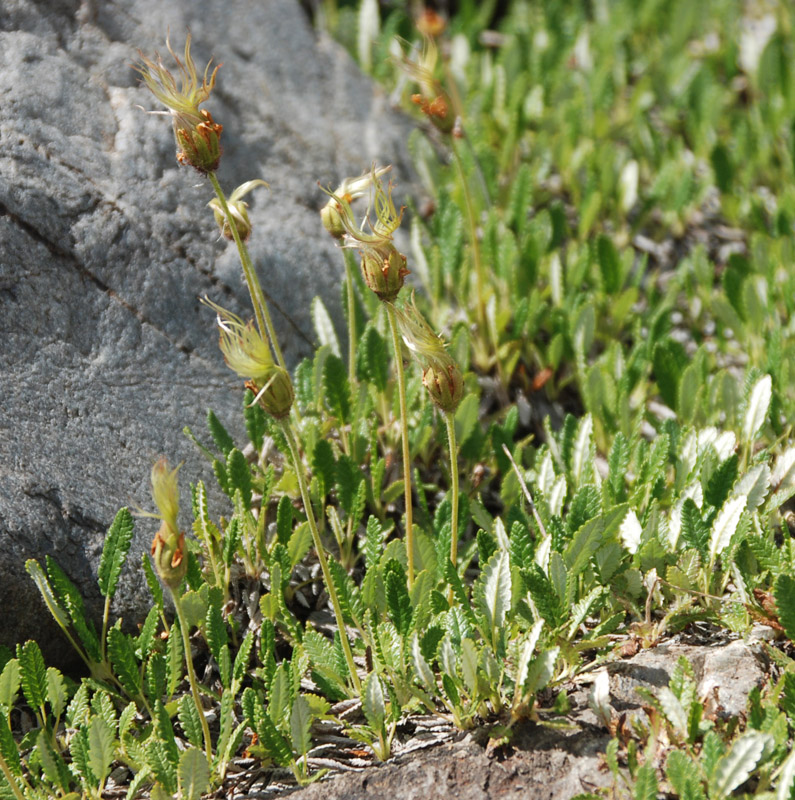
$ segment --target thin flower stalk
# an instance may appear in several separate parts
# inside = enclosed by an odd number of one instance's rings
[[[193,698],[201,723],[207,763],[212,763],[212,748],[209,727],[204,714],[192,660],[188,626],[182,609],[180,587],[187,570],[187,561],[184,557],[184,535],[179,531],[177,519],[179,510],[178,475],[179,467],[169,471],[167,460],[161,457],[154,466],[151,473],[152,493],[158,512],[143,514],[161,520],[161,526],[155,536],[152,547],[152,555],[155,567],[161,580],[168,588],[173,600],[181,631],[189,682]]]
[[[239,257],[251,298],[257,324],[260,331],[263,335],[267,335],[280,366],[286,370],[286,363],[278,341],[264,293],[251,260],[247,247],[241,238],[235,219],[215,173],[211,171],[208,175],[224,215],[227,221],[238,251]]]
[[[346,292],[348,312],[348,359],[349,381],[351,388],[355,388],[357,384],[356,369],[356,345],[357,341],[356,320],[355,299],[353,277],[353,270],[355,264],[352,253],[348,250],[343,250],[346,279]]]
[[[445,412],[444,416],[446,425],[449,448],[451,479],[451,536],[450,559],[454,567],[457,568],[458,532],[459,486],[458,458],[455,428],[455,415],[451,412]]]
[[[408,432],[406,390],[401,347],[396,308],[390,303],[386,303],[387,316],[389,321],[392,337],[396,369],[396,380],[398,387],[401,423],[402,456],[403,464],[405,504],[405,539],[407,558],[407,576],[409,589],[414,585],[414,546],[413,523],[411,467]]]
[[[282,419],[278,422],[288,444],[305,511],[309,525],[318,559],[335,616],[346,661],[355,692],[360,695],[362,689],[347,634],[347,630],[338,596],[331,575],[315,517],[299,451],[292,429],[286,420]]]
[[[191,690],[192,698],[197,711],[202,729],[204,748],[208,764],[212,764],[212,743],[208,724],[205,716],[192,659],[190,638],[187,621],[182,606],[179,591],[169,587],[178,619],[184,649],[188,680]]]
[[[452,139],[452,150],[456,166],[458,170],[464,197],[467,215],[467,223],[469,230],[469,236],[475,274],[476,307],[478,324],[481,330],[488,331],[486,314],[485,287],[482,259],[477,230],[477,224],[474,203],[461,156],[455,139]]]
[[[178,68],[178,79],[166,68],[158,55],[155,62],[141,54],[141,65],[137,67],[147,87],[158,100],[170,110],[166,113],[170,114],[177,148],[177,159],[180,164],[192,166],[204,175],[217,169],[221,154],[220,140],[222,126],[214,121],[209,111],[198,107],[209,98],[213,89],[219,64],[210,72],[211,62],[207,64],[201,82],[190,51],[191,36],[187,35],[182,62],[176,54],[167,40],[167,47]]]

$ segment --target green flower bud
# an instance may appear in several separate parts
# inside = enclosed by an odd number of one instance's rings
[[[184,577],[187,569],[184,546],[184,534],[179,531],[177,521],[179,504],[177,474],[179,467],[169,472],[167,459],[161,457],[152,468],[151,478],[153,497],[159,513],[148,515],[162,520],[161,525],[153,540],[151,551],[156,571],[164,583],[176,591]]]
[[[191,166],[203,174],[215,171],[219,164],[221,155],[220,136],[223,128],[221,124],[215,123],[209,111],[203,109],[199,112],[203,121],[190,127],[176,127],[175,121],[175,136],[179,149],[176,156],[178,163],[184,166]]]
[[[448,364],[443,364],[442,360],[427,367],[423,372],[422,381],[432,400],[441,410],[447,413],[454,413],[457,409],[464,394],[464,383],[462,373],[456,362],[448,355]]]
[[[289,415],[294,399],[294,391],[289,374],[282,367],[274,366],[271,374],[262,387],[252,380],[246,382],[245,386],[255,394],[255,401],[269,414],[278,420]]]
[[[231,194],[227,200],[227,205],[241,241],[246,241],[251,233],[252,227],[248,213],[248,204],[242,200],[242,197],[259,185],[267,187],[267,183],[260,179],[249,181],[237,187]],[[229,223],[219,199],[214,197],[207,205],[212,209],[215,220],[220,229],[223,236],[230,240],[234,239]]]
[[[170,110],[175,138],[178,149],[177,160],[181,165],[190,165],[203,174],[217,169],[221,154],[220,137],[223,125],[215,123],[210,113],[198,106],[208,99],[214,86],[219,65],[210,73],[211,62],[207,65],[201,82],[190,52],[190,34],[186,40],[183,63],[176,55],[167,40],[167,46],[179,69],[179,86],[175,77],[164,65],[159,55],[154,62],[141,55],[142,62],[138,69],[146,85],[159,101]]]
[[[409,271],[406,267],[407,260],[390,242],[384,247],[363,247],[361,265],[363,278],[368,287],[383,301],[392,302],[397,296]]]
[[[463,396],[464,384],[462,373],[454,358],[447,352],[444,342],[431,328],[415,305],[413,295],[400,309],[396,309],[398,322],[404,342],[423,369],[423,383],[432,400],[439,408],[447,413],[451,413],[456,410]]]
[[[344,210],[342,204],[336,201],[332,198],[321,210],[321,221],[324,227],[333,238],[341,240],[345,236],[346,228],[343,219]]]
[[[185,576],[187,569],[187,560],[184,553],[184,533],[174,535],[164,521],[154,538],[151,551],[156,571],[163,583],[173,590],[177,590]]]

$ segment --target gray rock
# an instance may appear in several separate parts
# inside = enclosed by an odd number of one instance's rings
[[[588,694],[594,673],[584,673],[566,687],[571,709],[564,722],[559,717],[554,725],[518,723],[508,746],[494,747],[485,728],[477,729],[458,742],[398,755],[383,765],[340,774],[289,795],[292,800],[358,800],[373,797],[396,797],[420,800],[454,797],[460,800],[508,800],[532,797],[547,800],[567,800],[581,793],[596,792],[614,783],[603,756],[611,737],[603,723],[589,707]],[[608,665],[610,704],[615,712],[639,717],[648,725],[638,687],[654,692],[667,684],[681,656],[690,662],[707,715],[736,717],[745,713],[749,691],[764,682],[766,666],[762,648],[738,640],[722,644],[692,645],[670,640]]]
[[[212,55],[224,63],[207,107],[224,127],[220,179],[229,191],[247,179],[265,178],[272,188],[251,195],[254,230],[250,248],[265,288],[281,310],[273,316],[291,363],[311,349],[310,300],[321,294],[338,324],[342,261],[317,218],[325,197],[318,187],[367,170],[373,160],[394,162],[405,175],[407,122],[390,111],[385,99],[339,47],[314,34],[295,0],[229,4],[210,0],[92,2],[0,0],[0,329],[3,343],[0,356],[0,605],[8,611],[0,629],[0,644],[11,645],[28,637],[38,638],[49,658],[64,661],[70,649],[53,625],[24,569],[25,559],[53,555],[97,609],[96,570],[105,532],[119,505],[151,506],[147,473],[161,452],[174,463],[182,461],[183,506],[187,506],[187,481],[212,480],[210,469],[180,432],[185,425],[202,432],[207,409],[212,407],[235,434],[242,434],[239,385],[220,358],[211,313],[196,301],[203,294],[248,317],[251,312],[234,248],[219,239],[206,203],[213,194],[208,182],[190,169],[177,167],[170,121],[141,111],[159,108],[132,68],[138,51],[167,53],[164,40],[168,30],[179,53],[187,28],[193,33],[193,56],[202,67]],[[115,611],[133,624],[150,604],[139,561],[154,531],[151,521],[140,521]]]
[[[757,644],[737,640],[709,646],[685,644],[675,641],[665,642],[656,647],[643,650],[629,660],[612,663],[607,667],[610,674],[610,703],[616,711],[636,709],[643,704],[636,690],[639,686],[653,691],[668,684],[672,672],[680,658],[685,658],[692,668],[699,698],[703,701],[706,713],[723,718],[736,717],[745,713],[749,694],[753,688],[762,686],[766,677],[766,666],[762,648]]]
[[[482,748],[470,736],[461,742],[399,757],[380,767],[369,768],[361,772],[345,774],[330,781],[313,785],[289,795],[296,800],[361,800],[376,797],[398,797],[402,800],[433,800],[451,798],[458,800],[523,800],[528,797],[543,800],[567,800],[575,795],[611,785],[611,777],[608,772],[599,769],[600,758],[610,738],[607,734],[551,730],[539,726],[519,724],[510,747],[501,753]]]

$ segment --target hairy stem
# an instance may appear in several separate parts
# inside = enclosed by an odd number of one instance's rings
[[[189,682],[194,703],[197,710],[202,728],[206,756],[208,764],[212,764],[212,748],[209,727],[204,713],[192,660],[190,639],[188,625],[181,605],[181,601],[178,592],[169,587],[179,622],[182,639]]]
[[[385,303],[393,341],[400,406],[405,505],[405,537],[407,557],[408,585],[410,589],[413,584],[414,580],[414,546],[412,500],[411,466],[409,449],[406,394],[402,355],[395,307],[390,303]]]
[[[267,335],[279,364],[283,369],[288,370],[275,332],[265,297],[245,243],[241,239],[234,220],[230,212],[226,197],[214,172],[209,172],[208,176],[220,203],[237,247],[247,286],[249,290],[258,328],[261,335]]]
[[[348,358],[349,380],[352,392],[355,388],[357,383],[356,376],[356,344],[357,340],[354,286],[353,279],[353,269],[355,269],[355,259],[350,250],[343,249],[346,278],[346,292],[348,311]]]
[[[465,171],[463,162],[455,139],[453,139],[452,150],[460,178],[465,201],[469,231],[475,270],[476,288],[476,306],[478,323],[482,330],[487,331],[486,318],[485,293],[481,252],[477,234],[477,222],[475,214],[474,203]]]
[[[361,695],[361,684],[356,669],[338,596],[334,586],[318,529],[299,453],[298,446],[289,423],[285,420],[279,420],[279,425],[286,438],[290,451],[304,506],[317,555],[325,583],[332,605],[339,630],[342,646],[355,691]]]
[[[451,539],[450,560],[455,568],[457,564],[458,534],[459,481],[459,475],[457,459],[457,449],[454,417],[454,413],[444,413],[449,446],[449,452],[451,476],[451,503],[452,507],[451,520]]]

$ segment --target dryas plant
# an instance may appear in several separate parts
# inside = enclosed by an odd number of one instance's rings
[[[415,711],[438,713],[463,728],[497,720],[504,738],[524,719],[545,720],[568,679],[586,666],[620,657],[620,645],[650,646],[698,618],[742,635],[758,620],[795,639],[795,554],[785,515],[795,491],[795,448],[792,441],[792,282],[779,268],[789,255],[786,195],[771,222],[751,199],[725,212],[748,230],[748,249],[714,268],[715,253],[697,247],[667,271],[638,260],[630,239],[659,210],[667,224],[686,226],[710,172],[693,170],[673,139],[648,127],[644,90],[671,84],[661,67],[678,70],[676,38],[693,20],[669,26],[671,10],[643,3],[610,20],[587,20],[590,41],[571,52],[571,30],[585,30],[581,8],[530,7],[516,2],[495,45],[477,45],[485,23],[469,6],[451,29],[455,48],[437,26],[437,54],[419,50],[421,97],[412,102],[428,114],[437,145],[458,148],[445,162],[417,136],[411,144],[437,209],[411,222],[411,268],[426,290],[409,303],[401,284],[409,262],[393,245],[399,213],[378,169],[342,182],[324,211],[325,226],[343,237],[349,363],[322,302],[312,306],[320,347],[290,374],[283,364],[245,240],[255,234],[243,199],[256,180],[223,197],[218,178],[221,126],[197,107],[209,99],[216,71],[197,72],[187,45],[175,80],[157,58],[148,68],[172,115],[180,160],[207,175],[217,193],[210,205],[218,227],[236,243],[252,299],[254,324],[213,305],[225,360],[247,385],[243,411],[251,448],[235,442],[215,414],[208,415],[209,440],[190,434],[208,456],[228,506],[211,510],[205,484],[191,486],[192,536],[176,524],[176,473],[161,464],[155,559],[141,562],[154,600],[141,629],[133,632],[111,618],[111,604],[132,537],[133,517],[123,509],[108,532],[98,577],[106,609],[100,630],[88,619],[81,596],[54,561],[27,565],[49,608],[87,664],[92,677],[78,685],[46,666],[35,642],[0,654],[0,794],[17,797],[99,797],[121,773],[131,799],[148,786],[153,797],[194,797],[229,786],[228,764],[244,751],[300,783],[319,777],[315,735],[322,724],[388,758],[404,719]],[[614,741],[605,756],[617,784],[636,796],[726,797],[739,791],[789,797],[793,783],[791,661],[777,646],[765,647],[783,673],[750,701],[746,725],[708,726],[684,666],[667,691],[647,697],[650,724]],[[697,153],[724,167],[707,104],[696,102],[699,91],[725,91],[707,54],[689,99],[661,98],[656,120],[683,120]],[[758,142],[792,102],[773,72],[773,43],[758,116],[746,121]],[[589,46],[593,53],[642,52],[649,59],[626,71],[583,68]],[[759,180],[767,170],[750,159],[747,169],[721,170],[722,198]],[[421,368],[396,377],[404,355],[396,329]],[[463,125],[433,123],[448,103]],[[609,700],[602,691],[593,701],[610,727]],[[366,194],[371,203],[362,225],[351,214]],[[615,129],[599,115],[615,101]],[[19,727],[21,709],[35,722],[25,735]],[[362,252],[362,270],[351,264],[352,249]],[[647,133],[624,139],[629,123]],[[518,402],[493,402],[502,390]],[[433,330],[446,331],[449,354]]]

